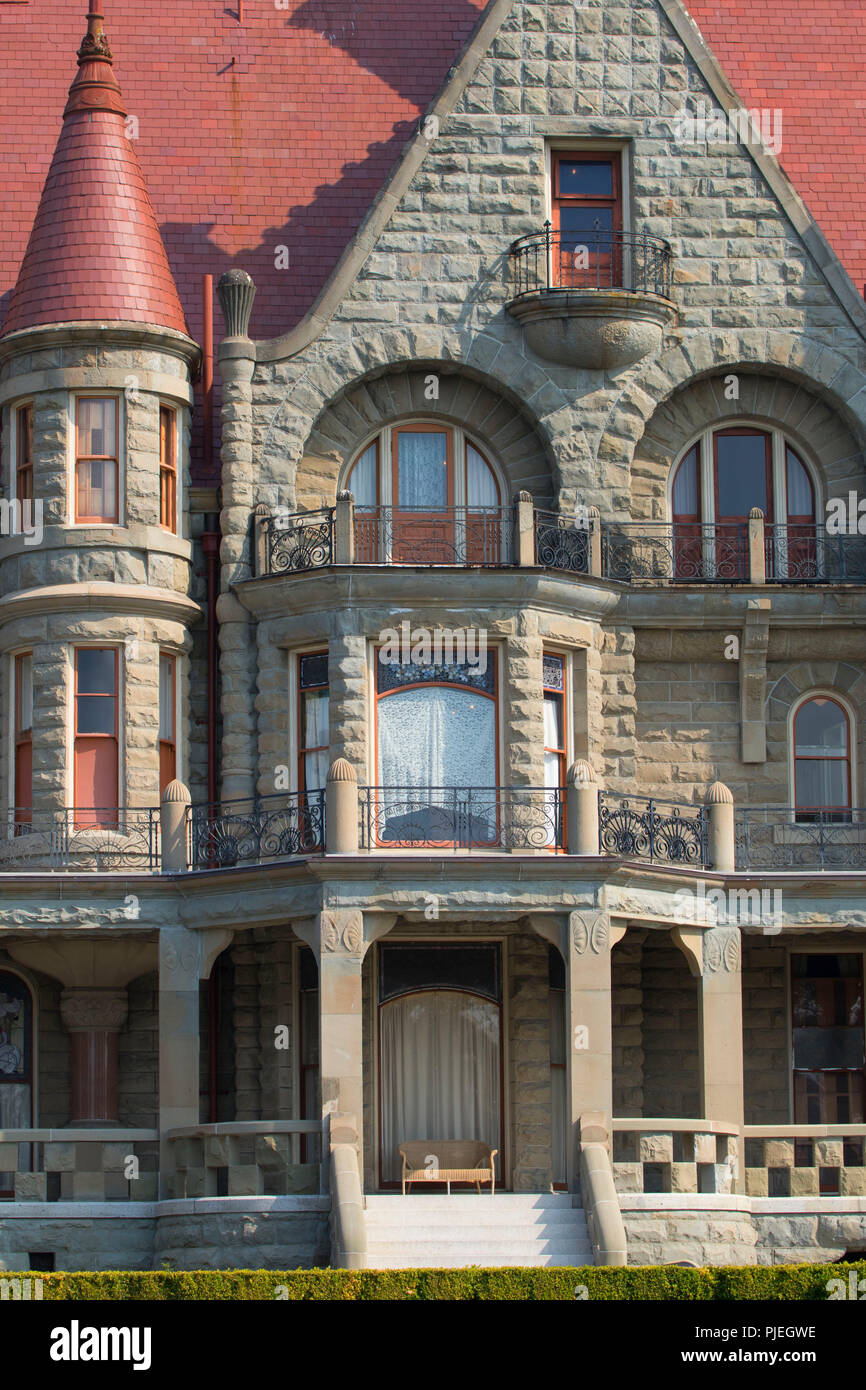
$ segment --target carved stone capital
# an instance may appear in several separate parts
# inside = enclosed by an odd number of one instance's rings
[[[600,955],[609,950],[610,938],[610,930],[607,912],[596,910],[576,911],[570,914],[570,930],[571,948],[579,957],[587,954]]]
[[[72,1033],[99,1031],[117,1033],[125,1026],[128,1013],[128,995],[125,989],[98,989],[74,988],[61,991],[61,1016],[66,1029]]]
[[[718,927],[705,931],[703,939],[703,973],[705,977],[721,972],[732,974],[739,973],[741,957],[740,931],[735,928],[722,928]]]
[[[321,913],[319,928],[320,950],[323,955],[339,953],[362,957],[364,953],[364,923],[362,910],[353,910],[335,909]]]

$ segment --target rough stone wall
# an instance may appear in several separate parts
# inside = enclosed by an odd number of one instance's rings
[[[648,1117],[690,1117],[699,1115],[698,1030],[698,981],[691,976],[685,959],[677,947],[671,944],[667,933],[648,931],[642,950],[644,1085],[643,1114]]]
[[[509,1080],[512,1112],[512,1187],[514,1191],[541,1192],[549,1190],[552,1178],[551,1125],[551,1085],[549,1019],[548,944],[535,933],[520,932],[509,939],[509,1021],[510,1043],[506,1074]]]
[[[790,1104],[789,1043],[791,1023],[787,987],[788,955],[779,938],[743,934],[743,952],[742,978],[743,998],[744,1084],[745,1124],[787,1124],[793,1120]]]
[[[129,1008],[127,1022],[118,1039],[118,1121],[122,1126],[148,1128],[158,1126],[159,1085],[158,973],[152,972],[130,982],[128,989]]]
[[[644,1072],[642,948],[641,932],[630,931],[612,951],[611,964],[613,1062],[613,1112],[616,1117],[638,1117],[643,1114]]]

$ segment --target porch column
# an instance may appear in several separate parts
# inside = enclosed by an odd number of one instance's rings
[[[73,988],[61,992],[61,1018],[71,1036],[71,1098],[70,1127],[117,1123],[117,1072],[118,1036],[126,1022],[128,1011],[127,989]]]
[[[607,913],[597,910],[571,912],[568,917],[565,958],[566,968],[568,1087],[567,1092],[567,1171],[569,1191],[579,1188],[580,1120],[582,1115],[603,1116],[607,1133],[612,1134],[612,1067],[611,930]]]
[[[699,979],[699,1069],[701,1092],[701,1118],[744,1124],[744,1112],[741,942],[739,929],[735,927],[716,927],[705,929],[685,925],[672,931],[672,940],[681,949],[689,964],[692,975]]]
[[[198,1125],[200,1121],[199,1022],[199,982],[209,976],[214,959],[231,942],[232,931],[215,929],[195,931],[182,927],[161,930],[159,942],[159,1088],[160,1196],[171,1196],[172,1152],[165,1133],[173,1128]]]
[[[742,996],[740,932],[735,928],[714,928],[704,932],[700,1006],[700,1059],[704,1118],[744,1124]]]

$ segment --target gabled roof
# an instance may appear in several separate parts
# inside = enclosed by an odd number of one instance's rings
[[[185,333],[184,316],[133,143],[127,136],[123,100],[112,66],[112,57],[99,12],[88,15],[88,30],[78,52],[79,71],[70,89],[59,136],[4,324],[4,333],[50,324],[99,320],[148,323]]]
[[[270,0],[245,0],[243,24],[238,22],[236,0],[204,0],[174,8],[139,0],[111,0],[107,22],[129,112],[135,117],[134,141],[191,332],[200,337],[201,276],[237,265],[250,271],[258,286],[251,331],[259,339],[285,333],[309,311],[486,7],[483,0],[286,0],[285,10]],[[782,164],[859,289],[866,279],[866,184],[859,173],[866,140],[866,0],[814,0],[806,7],[783,0],[685,0],[691,13],[746,105],[782,107],[784,124]],[[26,6],[0,4],[0,42],[6,55],[0,99],[0,157],[4,237],[0,241],[0,303],[15,281],[50,162],[73,51],[80,35],[80,0],[30,0]]]
[[[866,282],[866,3],[862,0],[730,0],[685,0],[685,5],[746,107],[782,110],[782,147],[778,158],[860,292]]]

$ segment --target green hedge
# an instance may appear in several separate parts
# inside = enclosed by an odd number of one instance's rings
[[[855,1265],[822,1265],[733,1267],[694,1269],[678,1267],[572,1268],[352,1271],[336,1270],[95,1272],[17,1275],[6,1271],[0,1278],[40,1278],[44,1281],[43,1298],[55,1300],[273,1300],[278,1297],[294,1300],[572,1300],[581,1285],[590,1300],[722,1300],[826,1300],[828,1279],[843,1278],[847,1287],[849,1270],[857,1270],[858,1279],[866,1277],[866,1262]]]

